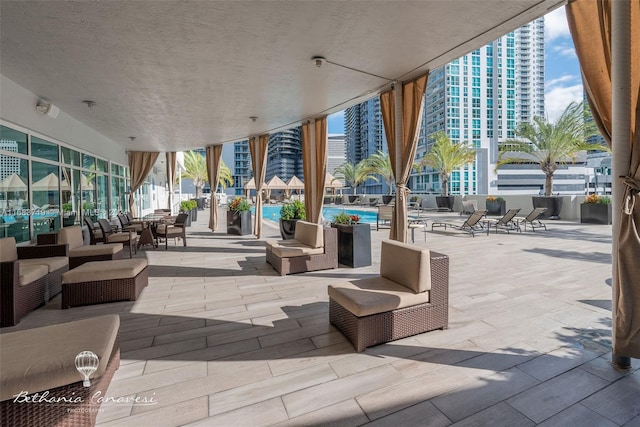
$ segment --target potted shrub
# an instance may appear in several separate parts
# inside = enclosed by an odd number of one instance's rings
[[[505,200],[501,197],[491,196],[486,197],[486,207],[488,215],[496,215],[503,216],[506,212],[506,204]]]
[[[250,206],[247,200],[237,197],[228,205],[227,218],[227,234],[242,235],[252,234],[252,220]]]
[[[580,223],[606,224],[612,224],[612,214],[611,199],[606,196],[600,196],[594,194],[586,197],[584,202],[580,206]]]
[[[345,212],[342,212],[334,216],[331,226],[337,229],[338,233],[338,260],[340,264],[346,265],[352,267],[361,267],[371,265],[371,238],[370,225],[365,223],[360,223],[360,218],[356,215],[350,215]]]
[[[63,225],[64,227],[71,226],[75,224],[76,213],[71,211],[73,210],[72,205],[71,203],[64,203],[62,204],[63,216]]]
[[[188,215],[186,219],[185,226],[190,227],[191,225],[192,218],[191,211],[191,202],[187,200],[185,200],[180,202],[180,212],[183,213],[187,213]]]
[[[304,203],[298,200],[296,200],[291,203],[286,203],[282,205],[280,212],[280,223],[279,221],[281,237],[285,240],[289,240],[294,238],[296,225],[297,221],[306,219],[306,212]]]

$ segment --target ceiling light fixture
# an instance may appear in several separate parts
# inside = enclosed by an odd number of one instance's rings
[[[131,137],[127,137],[129,138],[131,142],[134,142],[136,138],[135,136],[129,136]]]
[[[47,115],[53,118],[56,118],[59,112],[59,108],[50,103],[48,100],[43,99],[39,99],[37,103],[35,108],[37,112]]]
[[[340,64],[330,61],[326,60],[326,58],[321,56],[314,56],[310,59],[318,68],[322,67],[325,63],[333,65],[353,71],[357,72],[378,78],[386,80],[390,82],[394,80],[383,76],[378,75],[365,71],[352,67]]]
[[[91,100],[83,100],[82,102],[87,105],[87,107],[91,109],[92,108],[96,106],[96,102]]]
[[[320,56],[316,56],[312,57],[312,59],[313,63],[314,62],[316,66],[320,68],[324,64],[327,62],[325,58]]]
[[[251,121],[255,123],[257,121],[258,117],[256,116],[250,116],[249,118]]]

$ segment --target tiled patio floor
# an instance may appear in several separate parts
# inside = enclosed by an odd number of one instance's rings
[[[327,285],[342,278],[371,276],[378,270],[380,241],[388,236],[388,229],[372,232],[373,266],[359,269],[346,268],[281,277],[265,262],[263,242],[249,236],[238,237],[208,232],[205,210],[188,233],[188,248],[171,244],[168,249],[139,251],[150,263],[150,283],[136,303],[125,302],[60,310],[60,297],[23,319],[20,325],[2,332],[116,312],[121,318],[122,363],[106,395],[111,396],[151,396],[158,404],[147,406],[104,404],[98,417],[98,426],[256,426],[260,425],[489,426],[640,426],[640,363],[634,359],[632,372],[622,373],[610,368],[611,281],[610,226],[586,225],[562,221],[549,221],[549,231],[469,236],[455,231],[440,232],[416,233],[416,244],[450,255],[450,329],[426,333],[357,353],[328,322]],[[265,225],[266,238],[275,237],[278,229]],[[458,215],[430,214],[429,218],[445,217],[460,222]]]

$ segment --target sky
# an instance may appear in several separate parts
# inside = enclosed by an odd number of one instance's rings
[[[569,103],[573,101],[581,102],[583,95],[582,81],[577,57],[567,23],[564,7],[561,7],[545,16],[545,104],[547,120],[554,121],[558,118]],[[344,111],[328,116],[328,133],[344,133]]]

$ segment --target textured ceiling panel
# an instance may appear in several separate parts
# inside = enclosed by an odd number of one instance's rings
[[[127,136],[135,135],[137,150],[178,150],[238,140],[251,135],[287,127],[319,114],[335,112],[377,93],[392,80],[403,80],[445,63],[541,15],[561,3],[557,0],[356,1],[134,1],[102,2],[80,1],[1,1],[0,73],[38,95],[47,98],[67,113],[130,149]],[[331,64],[318,68],[310,60],[318,54],[329,61],[380,76],[376,77]],[[90,110],[81,102],[88,98],[98,103]],[[248,117],[259,116],[255,124]]]

